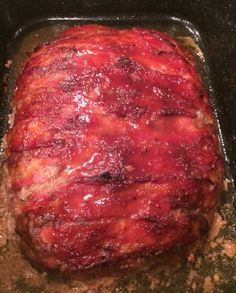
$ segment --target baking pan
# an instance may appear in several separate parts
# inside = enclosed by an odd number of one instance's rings
[[[210,238],[202,249],[198,249],[196,259],[190,254],[187,262],[182,254],[160,260],[154,258],[145,260],[142,265],[130,270],[122,269],[118,272],[112,267],[94,269],[75,276],[64,276],[49,272],[45,273],[31,267],[29,263],[21,257],[14,240],[8,242],[1,247],[0,266],[0,292],[133,292],[236,292],[236,229],[235,194],[234,181],[236,177],[236,148],[235,144],[236,136],[236,73],[235,69],[236,61],[234,50],[236,46],[236,5],[231,1],[161,1],[88,1],[39,1],[0,1],[0,71],[2,83],[1,87],[0,112],[0,135],[3,136],[7,128],[7,121],[10,110],[9,105],[12,87],[29,53],[37,46],[55,37],[59,31],[69,26],[87,23],[99,23],[117,27],[141,26],[155,28],[168,32],[193,50],[197,65],[210,94],[211,101],[215,114],[219,137],[226,166],[225,183],[225,191],[221,198],[221,205]],[[0,225],[4,223],[4,218],[0,216]]]

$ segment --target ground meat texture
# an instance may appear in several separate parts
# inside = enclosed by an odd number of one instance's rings
[[[202,238],[207,232],[216,208],[222,184],[223,165],[220,155],[209,99],[190,53],[169,36],[156,30],[138,28],[118,29],[97,25],[75,26],[61,33],[57,39],[34,50],[16,84],[12,101],[14,115],[13,126],[6,135],[5,181],[8,187],[10,206],[16,222],[16,231],[19,235],[24,252],[29,258],[45,267],[68,271],[83,269],[105,262],[113,261],[131,256],[165,252],[175,247],[186,246]]]

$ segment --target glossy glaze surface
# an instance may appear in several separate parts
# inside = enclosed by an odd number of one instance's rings
[[[9,190],[13,195],[11,205],[26,254],[46,267],[73,270],[89,267],[99,263],[137,254],[159,253],[180,245],[190,244],[206,233],[217,203],[222,179],[222,163],[219,153],[208,96],[197,72],[191,54],[179,46],[175,40],[160,31],[136,28],[123,30],[93,25],[67,29],[53,42],[43,45],[32,53],[17,83],[13,97],[14,125],[7,134],[8,158],[5,163],[5,169],[9,176]]]

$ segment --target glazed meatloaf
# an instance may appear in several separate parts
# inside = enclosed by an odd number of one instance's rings
[[[15,86],[12,101],[13,114],[11,127],[6,135],[6,159],[3,165],[9,203],[23,250],[28,257],[46,268],[54,268],[66,271],[72,271],[133,256],[163,253],[175,247],[186,246],[202,238],[207,232],[217,205],[222,183],[223,167],[209,99],[190,52],[182,47],[170,36],[157,30],[140,28],[120,29],[97,25],[87,25],[70,28],[60,33],[58,38],[35,49],[29,58]]]

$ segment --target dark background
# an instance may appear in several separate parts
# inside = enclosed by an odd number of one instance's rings
[[[183,17],[192,22],[199,28],[202,37],[210,68],[214,91],[215,103],[215,109],[219,118],[228,159],[232,175],[236,180],[236,1],[234,0],[168,0],[164,1],[146,0],[139,1],[131,0],[63,0],[0,0],[0,78],[2,79],[4,68],[7,56],[7,45],[17,30],[26,23],[44,17],[51,16],[83,16],[124,14],[139,14],[143,15],[154,14],[165,14]],[[5,115],[6,100],[2,89],[0,108],[0,119]],[[4,130],[4,123],[2,123],[2,128],[0,134],[2,137]]]

